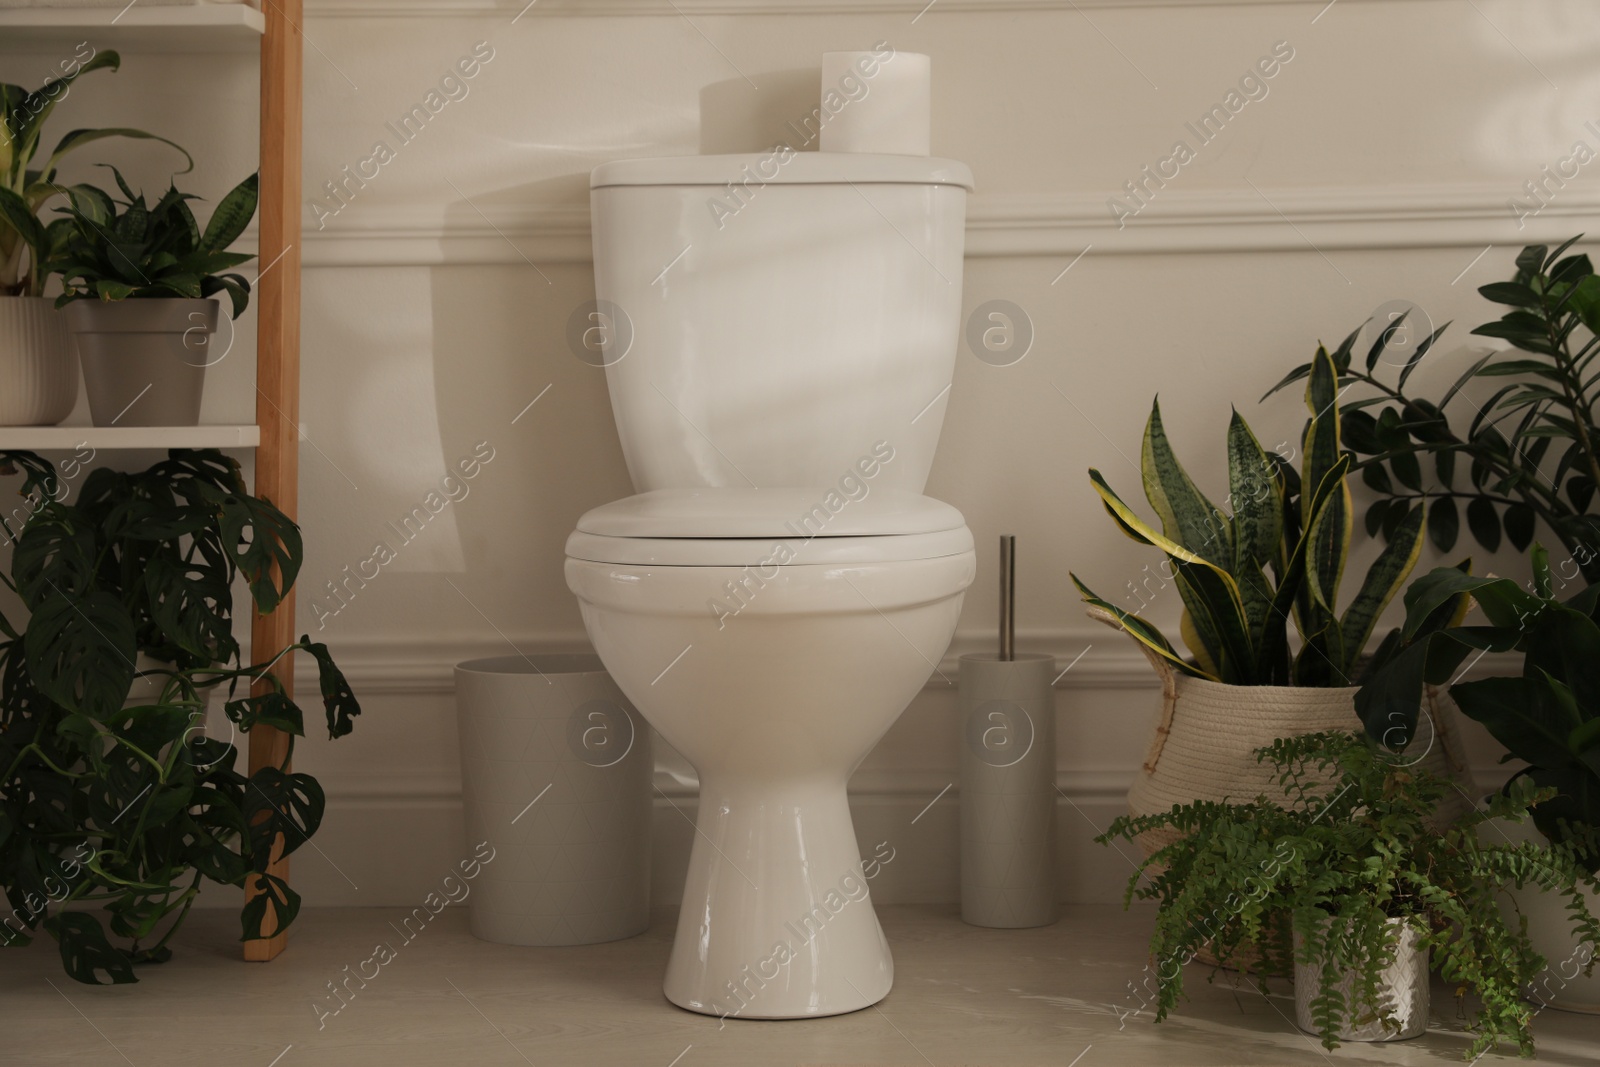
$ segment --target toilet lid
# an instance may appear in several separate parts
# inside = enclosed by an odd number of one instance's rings
[[[835,488],[789,489],[700,488],[650,491],[607,504],[583,514],[566,545],[568,557],[606,563],[700,566],[795,565],[900,561],[953,555],[972,550],[972,538],[959,511],[948,504],[909,492],[872,488],[865,482],[866,494],[853,498]]]
[[[745,166],[759,176],[760,184],[914,184],[959,186],[971,191],[974,180],[969,166],[956,160],[902,155],[858,153],[796,152],[785,163],[775,164],[772,154],[695,155],[607,161],[591,172],[591,188],[644,185],[708,185],[720,187],[738,180]]]

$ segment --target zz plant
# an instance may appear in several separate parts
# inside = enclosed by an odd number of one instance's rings
[[[47,270],[62,277],[64,292],[55,300],[58,307],[80,299],[116,300],[144,298],[200,298],[227,291],[235,320],[247,307],[250,289],[248,279],[228,270],[254,258],[253,254],[228,252],[255,214],[258,198],[258,175],[253,173],[222,198],[202,233],[186,201],[197,198],[172,186],[153,207],[127,185],[119,171],[110,167],[125,200],[120,202],[93,185],[79,185],[70,190],[70,206],[57,209],[66,216],[67,232]]]
[[[137,981],[133,965],[169,959],[168,942],[199,894],[201,880],[256,889],[242,911],[243,940],[273,936],[293,921],[301,900],[268,867],[309,840],[324,816],[324,792],[313,777],[287,771],[294,738],[305,733],[304,713],[269,667],[294,652],[314,658],[330,738],[350,733],[360,706],[325,646],[305,638],[284,650],[254,650],[254,663],[244,660],[234,633],[234,579],[243,576],[254,604],[266,611],[281,603],[300,570],[303,549],[298,529],[280,510],[248,493],[237,462],[216,451],[177,451],[142,473],[91,470],[73,503],[53,465],[28,452],[0,452],[0,471],[23,474],[23,505],[0,523],[13,547],[10,572],[0,576],[28,618],[0,615],[0,883],[12,909],[0,919],[0,946],[23,946],[41,929],[57,941],[67,975],[86,983]],[[237,768],[236,735],[271,726],[291,737],[283,761],[248,774]],[[232,736],[210,738],[201,731],[208,697],[221,691]],[[84,906],[104,907],[111,936],[95,913]]]
[[[1338,382],[1341,366],[1348,365],[1354,334],[1334,353],[1320,347],[1308,370],[1305,401],[1310,413],[1301,442],[1302,466],[1299,471],[1284,457],[1266,452],[1241,416],[1234,411],[1228,430],[1229,513],[1217,508],[1197,487],[1174,455],[1155,404],[1145,432],[1141,463],[1145,495],[1161,521],[1159,530],[1144,521],[1112,490],[1098,470],[1090,470],[1090,479],[1112,519],[1131,539],[1163,550],[1184,605],[1181,634],[1193,658],[1182,657],[1155,626],[1097,596],[1073,574],[1073,581],[1086,601],[1114,615],[1127,632],[1184,673],[1234,685],[1349,686],[1380,613],[1407,579],[1421,548],[1423,511],[1412,508],[1341,613],[1336,607],[1351,540],[1353,508],[1347,478],[1355,457],[1342,445]],[[1292,617],[1302,639],[1298,652],[1291,650],[1287,629]]]
[[[1410,923],[1446,980],[1479,998],[1467,1060],[1505,1042],[1531,1055],[1533,1009],[1520,993],[1550,963],[1535,953],[1519,921],[1507,919],[1498,902],[1503,887],[1538,885],[1565,898],[1577,942],[1600,942],[1600,924],[1588,910],[1580,886],[1591,883],[1570,852],[1480,835],[1478,827],[1491,818],[1521,819],[1531,804],[1548,802],[1554,792],[1521,778],[1483,809],[1441,830],[1431,820],[1453,783],[1411,765],[1357,733],[1329,732],[1278,740],[1256,754],[1275,767],[1285,795],[1227,802],[1195,801],[1156,815],[1118,818],[1098,840],[1103,843],[1157,831],[1178,831],[1177,839],[1145,859],[1128,885],[1124,901],[1149,900],[1159,905],[1150,947],[1158,977],[1157,1021],[1176,1009],[1183,995],[1183,966],[1208,946],[1223,963],[1247,947],[1261,950],[1280,974],[1294,961],[1320,968],[1320,990],[1310,1007],[1325,1047],[1334,1048],[1342,1025],[1394,1024],[1379,996],[1380,977],[1397,952],[1396,918]],[[1278,933],[1285,914],[1299,940],[1298,949]],[[1353,974],[1353,996],[1340,994],[1340,981]],[[1257,986],[1267,993],[1269,980],[1258,973]]]
[[[1600,585],[1591,585],[1563,601],[1555,599],[1548,553],[1539,545],[1533,549],[1531,590],[1505,578],[1475,577],[1453,568],[1439,568],[1414,582],[1405,595],[1407,618],[1401,634],[1406,646],[1370,676],[1355,702],[1370,737],[1392,748],[1404,747],[1415,730],[1423,683],[1446,685],[1473,651],[1521,652],[1524,662],[1521,676],[1488,678],[1452,685],[1449,692],[1463,713],[1482,724],[1508,750],[1507,758],[1526,761],[1506,789],[1525,779],[1546,795],[1532,810],[1535,825],[1552,843],[1574,849],[1588,871],[1600,871],[1600,851],[1594,836],[1600,832]],[[1448,627],[1417,637],[1422,622],[1455,599],[1469,597],[1481,609],[1487,624]]]
[[[70,228],[64,219],[46,224],[38,215],[45,202],[57,195],[69,195],[70,188],[57,183],[58,166],[69,153],[89,143],[114,136],[161,141],[183,153],[192,170],[192,157],[174,142],[134,128],[75,129],[65,134],[39,168],[31,166],[39,151],[43,127],[54,109],[81,75],[100,69],[118,70],[121,62],[118,52],[107,50],[67,61],[64,76],[47,80],[39,89],[28,90],[14,84],[0,83],[0,295],[42,296],[48,273],[46,263],[58,254]]]
[[[1526,552],[1540,521],[1557,536],[1586,582],[1600,581],[1600,516],[1592,512],[1600,482],[1600,428],[1593,408],[1600,399],[1600,282],[1587,255],[1567,254],[1578,237],[1551,251],[1544,245],[1526,246],[1516,258],[1513,278],[1479,287],[1481,296],[1508,309],[1500,318],[1475,328],[1472,334],[1506,340],[1522,354],[1491,353],[1472,362],[1436,401],[1410,395],[1406,383],[1445,327],[1420,342],[1392,381],[1379,358],[1388,339],[1407,326],[1403,318],[1387,325],[1363,366],[1340,366],[1340,388],[1361,387],[1343,408],[1344,441],[1360,457],[1354,467],[1377,497],[1364,515],[1367,532],[1393,537],[1415,507],[1427,502],[1429,536],[1442,551],[1450,551],[1458,538],[1463,516],[1475,541],[1493,552],[1505,541]],[[1464,395],[1462,389],[1482,378],[1497,386],[1485,403]],[[1298,366],[1273,391],[1306,377],[1312,366]]]

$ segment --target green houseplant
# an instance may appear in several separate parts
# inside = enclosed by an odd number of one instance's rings
[[[40,928],[58,941],[66,973],[81,982],[135,982],[134,965],[168,958],[167,942],[198,895],[201,881],[258,888],[241,914],[245,940],[270,936],[294,920],[300,898],[268,869],[275,855],[291,853],[317,832],[325,797],[314,777],[287,771],[288,759],[247,774],[235,768],[236,743],[200,733],[209,694],[224,693],[224,711],[236,734],[267,724],[301,737],[304,715],[268,665],[299,651],[315,659],[329,736],[348,734],[361,708],[325,646],[308,639],[246,662],[234,634],[233,582],[243,576],[254,604],[266,611],[279,604],[296,579],[303,553],[298,528],[274,506],[247,493],[237,462],[218,452],[173,450],[168,459],[138,474],[96,468],[85,477],[75,503],[66,503],[54,467],[29,452],[0,453],[1,471],[23,473],[28,515],[20,528],[0,518],[14,546],[9,573],[0,577],[28,615],[25,625],[0,616],[0,879],[11,909],[0,921],[0,945],[24,945]],[[115,945],[96,915],[83,905],[103,905]]]
[[[58,422],[70,412],[77,395],[77,370],[64,322],[43,296],[48,273],[45,266],[65,239],[67,227],[63,220],[48,224],[39,217],[45,203],[65,191],[56,179],[60,162],[78,148],[105,138],[118,137],[158,140],[184,151],[172,142],[140,130],[123,128],[77,129],[66,133],[39,166],[35,166],[44,127],[57,104],[81,75],[100,69],[118,70],[121,61],[118,52],[80,52],[62,64],[63,73],[33,90],[0,82],[0,425],[43,425]]]
[[[198,422],[209,344],[219,316],[214,294],[227,292],[235,319],[247,308],[249,281],[230,269],[255,258],[251,254],[228,251],[254,216],[258,198],[258,175],[250,175],[221,199],[202,232],[187,202],[195,197],[172,186],[153,206],[132,190],[113,166],[112,172],[126,200],[118,201],[97,187],[81,184],[70,191],[70,205],[60,208],[68,231],[47,270],[61,278],[64,290],[55,303],[66,310],[68,327],[77,339],[93,419],[96,425],[194,425]]]
[[[1508,341],[1520,354],[1491,353],[1470,363],[1437,401],[1409,395],[1407,382],[1445,326],[1420,343],[1390,381],[1379,343],[1361,366],[1341,368],[1340,389],[1359,388],[1343,406],[1344,441],[1359,458],[1353,468],[1377,497],[1365,514],[1367,531],[1392,536],[1416,506],[1428,505],[1430,537],[1445,552],[1457,541],[1464,512],[1466,527],[1482,547],[1495,552],[1504,540],[1525,552],[1541,521],[1566,547],[1565,578],[1600,579],[1600,516],[1591,512],[1600,482],[1600,429],[1593,410],[1600,393],[1595,359],[1600,353],[1600,283],[1586,254],[1567,254],[1578,237],[1551,251],[1544,245],[1527,246],[1517,257],[1513,279],[1481,286],[1480,295],[1508,308],[1502,317],[1473,329],[1473,334]],[[1484,404],[1463,395],[1463,388],[1478,378],[1491,380],[1497,387]],[[1296,367],[1273,391],[1308,376],[1310,364]],[[1402,319],[1385,326],[1382,341],[1408,326]]]
[[[1236,411],[1228,431],[1229,513],[1215,506],[1197,487],[1173,454],[1156,407],[1146,428],[1142,458],[1144,489],[1161,527],[1144,522],[1093,469],[1090,478],[1115,523],[1130,538],[1163,551],[1168,576],[1183,603],[1182,634],[1190,654],[1184,657],[1150,622],[1101,598],[1072,576],[1093,617],[1122,629],[1136,640],[1163,680],[1163,711],[1154,739],[1128,798],[1131,812],[1150,816],[1192,799],[1217,800],[1242,788],[1251,794],[1271,789],[1270,773],[1252,754],[1274,738],[1329,729],[1354,729],[1359,725],[1353,705],[1357,667],[1381,613],[1408,577],[1421,548],[1423,511],[1416,507],[1370,567],[1354,597],[1339,611],[1339,595],[1352,533],[1352,503],[1346,476],[1354,459],[1341,443],[1338,377],[1351,358],[1352,337],[1332,353],[1320,346],[1307,374],[1305,401],[1309,414],[1302,438],[1300,471],[1282,456],[1267,454]],[[1442,743],[1422,758],[1443,775],[1458,750],[1449,718],[1437,716]],[[1141,839],[1147,851],[1166,843],[1158,832]],[[1292,621],[1301,636],[1299,651],[1292,650],[1288,631]],[[1447,819],[1460,807],[1452,802],[1440,814]]]
[[[1554,577],[1544,548],[1533,546],[1531,589],[1505,578],[1477,578],[1444,567],[1418,579],[1406,593],[1407,618],[1403,633],[1453,597],[1472,597],[1487,624],[1451,627],[1420,638],[1408,638],[1405,649],[1369,679],[1356,700],[1368,733],[1396,744],[1407,741],[1415,728],[1415,708],[1423,683],[1446,684],[1473,651],[1517,652],[1523,656],[1521,676],[1486,678],[1452,685],[1449,691],[1463,713],[1481,723],[1507,750],[1506,759],[1524,762],[1505,788],[1509,791],[1526,781],[1545,794],[1531,811],[1538,838],[1553,848],[1570,852],[1588,873],[1600,872],[1600,585],[1592,585],[1561,601],[1554,596]],[[1546,957],[1567,958],[1574,950],[1561,921],[1562,900],[1530,888],[1515,895],[1518,909],[1527,915],[1536,946]],[[1600,979],[1568,974],[1531,994],[1556,1006],[1600,1011]],[[1600,906],[1595,883],[1590,882],[1590,904]],[[1506,827],[1501,833],[1528,836]]]
[[[1501,912],[1500,889],[1535,885],[1560,896],[1570,907],[1570,927],[1580,937],[1600,940],[1600,927],[1577,888],[1584,875],[1569,853],[1485,838],[1478,827],[1490,818],[1521,819],[1531,804],[1551,797],[1525,779],[1458,823],[1439,830],[1431,816],[1454,784],[1407,763],[1355,732],[1325,732],[1278,740],[1258,754],[1271,767],[1283,795],[1230,802],[1198,801],[1157,814],[1117,819],[1099,841],[1171,830],[1173,842],[1147,858],[1129,883],[1125,900],[1152,900],[1160,905],[1150,946],[1159,981],[1157,1019],[1164,1019],[1183,997],[1183,966],[1207,946],[1226,962],[1247,945],[1270,954],[1281,969],[1294,965],[1298,1023],[1332,1049],[1343,1039],[1379,1040],[1419,1034],[1427,1019],[1427,955],[1448,980],[1475,992],[1482,1004],[1470,1023],[1474,1033],[1468,1060],[1505,1041],[1532,1054],[1531,1009],[1519,994],[1546,966],[1517,923]],[[1293,927],[1294,948],[1268,935],[1276,916],[1287,914]]]
[[[1083,599],[1111,615],[1134,637],[1179,673],[1233,685],[1348,687],[1380,613],[1405,582],[1421,549],[1422,511],[1414,508],[1366,575],[1361,588],[1341,614],[1336,604],[1350,546],[1353,507],[1346,478],[1354,457],[1342,447],[1337,383],[1341,361],[1348,362],[1351,340],[1335,353],[1319,347],[1309,372],[1305,400],[1310,413],[1302,439],[1302,471],[1280,456],[1267,454],[1238,412],[1233,413],[1227,440],[1231,515],[1218,508],[1197,488],[1172,451],[1155,405],[1146,428],[1142,458],[1144,490],[1162,525],[1158,532],[1119,498],[1096,469],[1089,472],[1095,489],[1117,526],[1133,540],[1163,550],[1184,605],[1182,632],[1192,658],[1181,656],[1156,628],[1094,594],[1073,575]],[[1301,648],[1292,653],[1287,635],[1291,618],[1301,633]]]

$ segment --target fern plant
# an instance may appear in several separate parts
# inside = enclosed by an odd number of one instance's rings
[[[1280,455],[1267,453],[1236,410],[1227,433],[1230,513],[1216,507],[1197,487],[1172,452],[1156,402],[1146,427],[1141,462],[1145,495],[1161,521],[1159,531],[1140,518],[1092,468],[1089,476],[1108,513],[1129,538],[1163,550],[1183,602],[1182,637],[1193,658],[1182,657],[1154,625],[1094,594],[1075,574],[1071,577],[1085,601],[1115,616],[1129,634],[1186,674],[1237,685],[1349,686],[1381,612],[1408,578],[1421,549],[1423,509],[1413,508],[1367,573],[1359,591],[1340,613],[1337,603],[1351,539],[1353,507],[1346,479],[1354,458],[1342,445],[1338,396],[1339,366],[1349,364],[1354,334],[1335,353],[1319,347],[1308,372],[1305,402],[1310,413],[1303,433],[1301,470]],[[1292,653],[1287,631],[1292,616],[1302,641]]]
[[[1279,740],[1256,754],[1275,767],[1285,796],[1234,803],[1197,801],[1155,815],[1119,818],[1098,840],[1103,843],[1160,830],[1178,830],[1178,839],[1147,858],[1129,883],[1124,900],[1152,900],[1160,905],[1150,947],[1158,967],[1157,1021],[1176,1009],[1183,995],[1183,966],[1206,946],[1224,963],[1247,947],[1257,948],[1280,974],[1295,959],[1321,969],[1320,992],[1311,1005],[1324,1046],[1333,1049],[1342,1025],[1397,1024],[1380,1006],[1379,977],[1396,955],[1396,918],[1410,923],[1445,979],[1480,998],[1467,1059],[1506,1042],[1531,1055],[1533,1009],[1520,994],[1548,963],[1533,950],[1520,922],[1508,922],[1498,903],[1503,888],[1537,885],[1566,899],[1576,942],[1600,942],[1600,925],[1588,910],[1580,886],[1596,885],[1569,848],[1495,842],[1477,832],[1479,825],[1495,816],[1518,820],[1555,793],[1521,778],[1486,807],[1441,830],[1429,821],[1454,783],[1402,762],[1358,733],[1326,732]],[[1284,914],[1302,941],[1297,951],[1274,934]],[[1353,974],[1353,997],[1341,996],[1338,983]],[[1271,979],[1258,973],[1253,980],[1266,993]]]

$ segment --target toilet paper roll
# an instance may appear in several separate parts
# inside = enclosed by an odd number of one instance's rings
[[[820,100],[823,123],[820,135],[820,149],[825,152],[876,153],[928,156],[930,152],[931,102],[931,61],[927,55],[895,51],[885,44],[875,51],[823,53]]]

